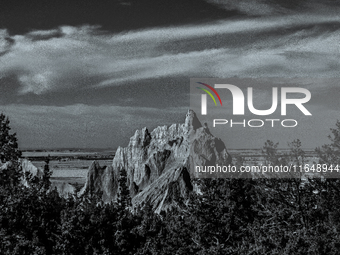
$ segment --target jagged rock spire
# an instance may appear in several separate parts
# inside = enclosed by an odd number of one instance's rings
[[[155,210],[159,211],[171,206],[171,194],[174,186],[183,198],[186,198],[193,189],[190,179],[190,165],[197,164],[230,164],[230,157],[223,142],[219,139],[214,137],[209,131],[207,127],[203,127],[193,110],[188,110],[185,120],[183,124],[173,124],[170,126],[160,126],[150,132],[145,128],[136,131],[130,139],[128,146],[124,148],[120,147],[117,150],[111,167],[104,170],[97,170],[98,166],[90,167],[87,182],[83,190],[89,192],[90,189],[103,192],[103,198],[106,202],[117,198],[117,192],[118,188],[117,179],[120,169],[124,168],[127,173],[127,181],[132,199],[133,204],[141,204],[147,200],[152,204]]]

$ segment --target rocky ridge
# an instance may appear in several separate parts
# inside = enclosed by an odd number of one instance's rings
[[[161,126],[156,128],[150,133],[146,127],[140,130],[136,130],[135,134],[131,137],[128,146],[124,148],[120,147],[117,150],[111,166],[101,168],[97,162],[93,162],[89,169],[86,183],[80,194],[101,193],[103,201],[108,202],[117,199],[118,189],[118,180],[121,168],[124,168],[127,173],[127,182],[134,205],[142,204],[147,201],[150,201],[156,211],[165,210],[172,205],[173,196],[180,195],[185,199],[194,188],[191,183],[191,178],[200,176],[190,174],[190,166],[199,165],[203,165],[229,164],[231,159],[223,142],[219,139],[213,136],[206,125],[202,126],[195,113],[189,109],[183,124],[174,124],[170,126]]]
[[[37,178],[41,180],[43,178],[44,174],[43,170],[40,168],[35,166],[32,162],[27,159],[23,158],[19,158],[18,162],[21,167],[23,174],[21,181],[21,182],[24,186],[29,187],[29,183],[26,176],[26,173],[28,173],[30,178]],[[50,190],[58,189],[57,190],[60,196],[67,197],[71,195],[76,193],[76,190],[74,186],[68,183],[60,182],[51,182],[51,185]],[[13,162],[9,161],[5,163],[0,165],[0,172],[5,171],[10,167],[11,167],[12,163]]]
[[[27,172],[30,176],[30,178],[37,178],[42,179],[44,174],[42,170],[33,165],[30,160],[24,159],[20,159],[18,160],[19,166],[20,166],[23,173],[23,175],[21,179],[22,184],[28,187],[28,182],[26,178],[26,174]],[[14,164],[10,161],[8,161],[0,165],[0,173],[3,173],[1,172],[6,171]]]

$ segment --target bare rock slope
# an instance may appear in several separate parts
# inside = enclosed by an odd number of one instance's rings
[[[117,176],[117,171],[113,171],[112,166],[105,167],[101,167],[97,161],[93,161],[89,168],[86,182],[84,186],[80,192],[80,194],[92,194],[90,195],[100,194],[104,202],[109,202],[115,200],[117,196],[118,188],[118,181],[119,171]]]
[[[219,139],[214,137],[206,126],[202,126],[195,113],[189,109],[183,124],[174,124],[170,126],[162,126],[155,128],[151,133],[145,128],[136,131],[130,139],[128,146],[124,148],[120,147],[117,150],[111,166],[102,169],[96,161],[90,166],[86,183],[81,193],[87,193],[100,192],[104,201],[108,202],[116,199],[118,191],[118,180],[120,171],[123,167],[127,171],[128,183],[133,204],[142,204],[147,201],[150,201],[156,211],[166,209],[172,204],[173,196],[178,195],[186,198],[193,189],[191,182],[190,165],[203,165],[230,164],[231,158],[227,151],[223,142]]]

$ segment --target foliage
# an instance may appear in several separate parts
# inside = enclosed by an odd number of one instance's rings
[[[21,152],[18,148],[17,138],[16,137],[16,133],[10,134],[10,122],[8,118],[2,112],[0,115],[0,153],[1,161],[3,162],[12,161],[16,161],[21,156]]]
[[[265,143],[265,144],[262,149],[262,152],[265,156],[265,164],[278,165],[279,159],[279,157],[277,153],[277,148],[279,144],[280,143],[274,143],[273,141],[269,140],[268,139]]]
[[[131,200],[130,193],[129,189],[127,185],[127,173],[125,169],[123,167],[120,171],[120,175],[118,180],[119,184],[119,193],[118,204],[123,208],[121,209],[125,209],[131,206]]]
[[[150,201],[146,201],[143,206],[132,207],[127,174],[125,169],[121,169],[118,182],[120,187],[117,201],[105,204],[100,200],[101,195],[60,197],[55,189],[51,191],[49,162],[44,166],[45,177],[41,180],[31,181],[28,188],[18,182],[6,185],[11,178],[3,179],[0,188],[0,254],[136,254],[140,255],[173,254],[313,254],[340,254],[340,184],[337,179],[308,178],[300,174],[278,178],[198,179],[192,181],[196,191],[191,193],[189,199],[183,199],[178,191],[175,195],[176,205],[168,211],[156,214]],[[285,155],[278,154],[278,144],[268,140],[263,147],[265,161],[273,165],[290,164],[304,164],[305,154],[299,139],[289,143],[290,152]],[[340,125],[338,121],[336,129],[332,129],[331,144],[316,149],[320,156],[320,162],[331,164],[339,160]],[[8,156],[3,150],[4,158],[15,162],[15,153]],[[12,164],[13,171],[19,173],[19,166]],[[240,157],[238,164],[243,163]]]
[[[49,155],[45,161],[43,176],[42,185],[43,183],[43,189],[46,191],[48,191],[51,185],[50,178],[52,174],[52,172],[49,167]]]
[[[18,149],[18,145],[16,135],[16,133],[10,134],[10,122],[8,118],[2,113],[0,115],[0,157],[1,163],[7,164],[7,168],[0,170],[0,185],[12,186],[17,184],[20,180],[21,176],[21,170],[19,165],[18,160],[21,155],[21,151]]]

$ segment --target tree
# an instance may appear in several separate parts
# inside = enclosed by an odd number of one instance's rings
[[[0,169],[0,185],[12,186],[18,184],[22,175],[21,168],[19,165],[18,160],[21,156],[21,152],[18,148],[17,138],[16,137],[16,133],[10,134],[10,122],[8,118],[2,112],[0,115],[0,158],[1,162],[7,164],[5,168],[1,171]]]
[[[10,122],[8,118],[2,112],[0,115],[0,153],[1,161],[4,163],[8,161],[17,161],[20,156],[21,158],[21,152],[18,148],[17,138],[16,137],[16,133],[10,134]]]
[[[52,174],[52,172],[51,172],[49,167],[50,155],[48,155],[47,159],[45,161],[44,169],[44,173],[42,182],[43,188],[45,191],[49,190],[51,184],[50,179],[50,178]]]
[[[127,173],[124,167],[120,171],[120,176],[118,181],[119,183],[119,191],[118,202],[120,206],[124,209],[125,209],[130,206],[131,206],[131,199],[129,190],[127,184]]]
[[[262,149],[262,153],[265,155],[266,163],[266,164],[277,165],[279,160],[279,157],[277,153],[277,148],[279,144],[280,143],[274,143],[273,141],[269,140],[268,139],[265,143],[265,144]]]
[[[325,164],[329,167],[326,169],[329,169],[332,165],[332,169],[335,169],[335,171],[327,171],[324,175],[325,178],[338,178],[338,172],[335,167],[339,165],[340,165],[340,121],[338,120],[336,124],[336,128],[331,128],[332,135],[327,136],[331,140],[331,144],[328,144],[324,145],[320,148],[316,148],[316,151],[320,160],[319,161],[320,164]]]

